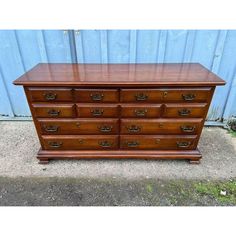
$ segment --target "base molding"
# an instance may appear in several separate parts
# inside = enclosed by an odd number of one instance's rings
[[[39,164],[48,164],[49,160],[56,159],[185,159],[190,160],[190,164],[198,164],[202,156],[198,149],[194,150],[118,150],[102,151],[94,150],[68,151],[59,150],[61,151],[54,151],[44,150],[40,149],[37,156],[39,160]]]

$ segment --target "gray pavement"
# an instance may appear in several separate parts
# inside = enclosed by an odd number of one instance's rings
[[[39,147],[39,143],[33,123],[29,121],[18,122],[0,122],[0,176],[5,177],[62,177],[91,178],[100,179],[104,178],[137,180],[140,179],[200,179],[227,179],[236,177],[236,138],[232,138],[230,134],[225,130],[221,128],[204,128],[202,136],[200,140],[199,148],[203,155],[200,165],[191,165],[186,161],[146,160],[62,160],[52,161],[47,165],[39,165],[36,156]]]
[[[39,165],[36,156],[39,146],[38,139],[32,121],[17,122],[3,121],[0,124],[0,206],[7,206],[172,206],[195,206],[236,205],[236,138],[232,138],[228,132],[221,128],[204,128],[199,147],[203,155],[203,158],[200,165],[190,165],[188,161],[144,160],[64,160],[51,161],[48,165]],[[221,189],[227,189],[227,194],[224,198],[220,194]]]

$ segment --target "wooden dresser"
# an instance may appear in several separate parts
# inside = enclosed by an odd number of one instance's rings
[[[14,85],[23,85],[27,98],[41,145],[37,157],[42,164],[47,163],[51,159],[57,159],[106,158],[133,158],[156,159],[188,159],[192,163],[199,163],[201,156],[197,146],[212,97],[216,85],[225,85],[224,81],[201,65],[196,63],[184,64],[39,64],[18,79],[14,81]]]

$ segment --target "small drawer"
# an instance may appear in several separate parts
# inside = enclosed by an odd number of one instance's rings
[[[200,102],[205,102],[209,101],[209,99],[213,91],[210,87],[205,87],[203,88],[181,88],[165,89],[161,89],[162,95],[163,93],[163,102],[179,102],[183,103]]]
[[[119,116],[119,112],[118,105],[112,104],[104,104],[100,105],[96,104],[76,104],[77,116],[79,117],[101,118],[112,118],[117,117]]]
[[[165,104],[164,106],[164,110],[162,116],[162,117],[169,118],[183,118],[187,117],[192,118],[200,118],[204,117],[206,112],[207,106],[207,104],[203,104],[205,103],[201,104]]]
[[[141,104],[143,105],[136,105],[122,104],[121,107],[121,117],[126,118],[156,118],[160,117],[161,111],[161,104],[153,105]]]
[[[144,103],[161,102],[162,100],[162,92],[158,89],[145,89],[147,90],[141,89],[121,89],[121,94],[120,96],[121,102],[131,102]]]
[[[67,136],[61,135],[52,135],[50,136],[42,136],[43,144],[44,149],[47,150],[113,150],[118,148],[118,136],[112,135],[106,135],[108,136],[102,135],[103,136],[95,135],[71,135]]]
[[[28,88],[29,93],[31,100],[31,101],[35,102],[40,101],[52,102],[56,101],[56,102],[60,101],[67,102],[73,101],[72,90],[73,89],[67,88],[41,88],[35,87],[37,88],[31,87],[33,88]]]
[[[125,149],[134,150],[138,149],[147,150],[184,150],[195,149],[196,147],[196,140],[197,136],[195,135],[190,135],[186,136],[182,135],[137,135],[133,136],[127,135],[121,135],[121,142],[120,140],[121,149]]]
[[[119,100],[119,93],[117,89],[75,89],[75,98],[76,102],[91,102],[95,103],[99,102],[103,103],[104,102],[118,102]]]
[[[177,119],[179,120],[173,119],[122,119],[121,122],[121,134],[127,134],[131,135],[142,134],[197,134],[200,130],[204,121],[201,119]]]
[[[34,113],[36,117],[41,118],[49,118],[47,117],[54,118],[68,118],[75,117],[75,111],[74,104],[52,104],[54,105],[48,104],[39,104],[33,103],[32,105],[34,109]]]
[[[38,119],[41,129],[42,134],[96,134],[103,134],[105,135],[110,134],[114,134],[118,133],[119,128],[119,124],[118,119],[93,119],[89,118],[91,119]]]

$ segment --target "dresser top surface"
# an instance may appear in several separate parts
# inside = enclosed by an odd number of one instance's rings
[[[224,85],[225,81],[221,79],[216,75],[198,63],[174,63],[152,64],[74,64],[52,63],[40,63],[13,82],[15,85],[36,86],[102,86],[111,87],[120,86],[124,87],[137,86],[207,86]]]

